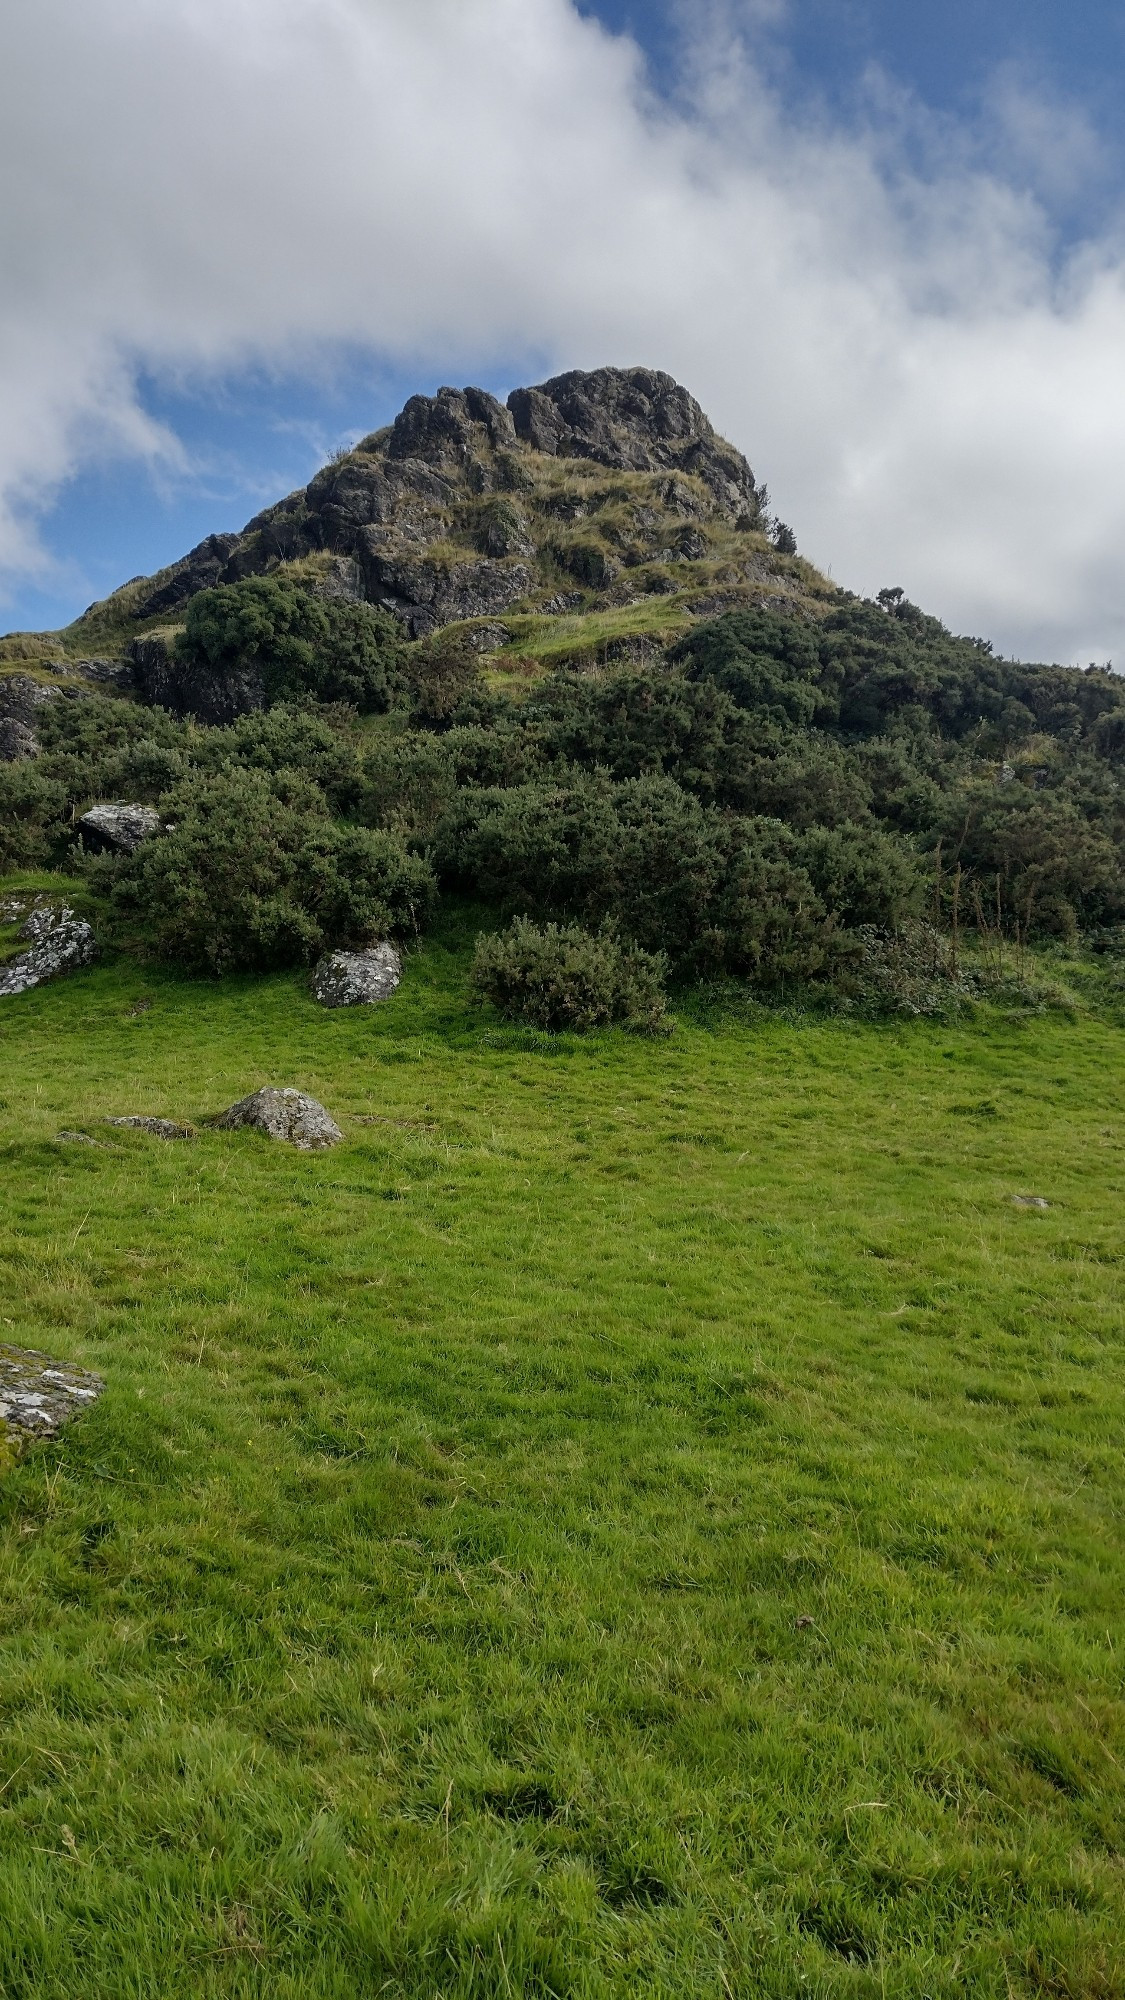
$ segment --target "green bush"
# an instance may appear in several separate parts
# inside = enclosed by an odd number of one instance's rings
[[[504,1017],[544,1029],[591,1029],[616,1023],[643,1033],[669,1032],[663,987],[664,959],[620,942],[608,931],[595,935],[578,926],[535,926],[526,919],[517,919],[505,933],[478,938],[470,984],[477,999],[490,1001]]]
[[[284,576],[264,576],[201,591],[191,599],[176,650],[181,661],[231,675],[251,667],[261,674],[268,705],[308,695],[319,701],[349,703],[363,712],[386,710],[401,681],[403,646],[398,625],[385,613],[365,604],[322,597]]]
[[[0,872],[45,866],[52,857],[53,850],[65,840],[67,803],[65,787],[58,781],[47,778],[29,760],[0,765]]]
[[[142,920],[160,954],[193,969],[219,973],[268,969],[312,961],[327,947],[348,941],[363,942],[419,928],[431,906],[435,887],[427,862],[409,854],[392,834],[339,825],[330,816],[322,793],[300,774],[227,770],[194,777],[165,799],[162,807],[173,830],[148,842],[113,869],[113,898],[118,907]]]
[[[809,727],[816,719],[829,719],[835,710],[830,684],[824,680],[818,630],[803,620],[759,610],[730,612],[694,628],[672,651],[668,658],[693,681],[713,681],[740,707],[783,726]]]

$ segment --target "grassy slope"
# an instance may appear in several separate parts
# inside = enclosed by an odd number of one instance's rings
[[[464,1007],[464,951],[431,943],[388,1008],[326,1016],[291,978],[217,988],[113,966],[2,1005],[5,1333],[103,1370],[108,1392],[78,1428],[4,1477],[0,1738],[0,1993],[14,1996],[355,1995],[1122,1995],[1124,1988],[1121,1424],[1124,1407],[1119,1277],[1125,1090],[1122,1030],[1056,1018],[945,1027],[683,1021],[669,1044],[547,1042],[488,1026]],[[239,1133],[173,1146],[100,1128],[112,1151],[59,1146],[55,1133],[124,1110],[204,1117],[267,1079],[307,1086],[341,1118],[347,1144],[310,1158]],[[1050,1197],[1047,1214],[1011,1206],[1024,1190]]]

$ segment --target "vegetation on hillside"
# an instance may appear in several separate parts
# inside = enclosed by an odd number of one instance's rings
[[[498,678],[456,629],[407,646],[366,606],[325,603],[289,579],[253,578],[195,595],[176,657],[234,679],[253,665],[266,689],[267,709],[217,729],[110,696],[53,701],[42,713],[40,757],[0,769],[0,866],[58,866],[72,852],[74,821],[96,800],[121,797],[157,805],[168,829],[129,859],[91,861],[91,879],[134,941],[188,966],[225,970],[307,962],[328,945],[424,928],[438,888],[490,905],[498,928],[512,921],[613,928],[627,946],[665,960],[675,981],[736,976],[763,993],[800,988],[877,1005],[940,1006],[961,981],[964,935],[1022,953],[1036,937],[1112,939],[1125,916],[1125,687],[1112,673],[1022,666],[950,633],[891,591],[878,604],[844,599],[822,620],[751,607],[697,623],[654,664]]]

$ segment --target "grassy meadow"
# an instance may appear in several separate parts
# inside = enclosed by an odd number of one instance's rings
[[[698,1996],[700,2000],[962,1996],[1116,2000],[1125,1993],[1125,1539],[1123,1535],[1125,1030],[1091,1016],[980,1014],[951,1027],[684,1009],[670,1040],[548,1038],[499,1026],[466,1005],[467,940],[451,925],[411,959],[401,993],[385,1008],[325,1014],[295,976],[214,985],[118,962],[1,1004],[3,1337],[100,1370],[107,1392],[80,1424],[0,1476],[0,1993],[9,2000],[151,2000],[151,1996]],[[311,1090],[344,1127],[345,1144],[313,1157],[202,1121],[267,1081]],[[170,1145],[99,1122],[132,1111],[197,1120],[195,1141]]]

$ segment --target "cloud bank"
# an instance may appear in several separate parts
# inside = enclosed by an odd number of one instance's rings
[[[138,371],[201,374],[252,364],[296,368],[346,343],[427,375],[453,357],[482,373],[501,355],[526,354],[529,370],[645,361],[680,376],[748,457],[811,557],[860,591],[896,583],[952,624],[1026,657],[1125,660],[1125,247],[1111,235],[1059,257],[1049,217],[1052,184],[1074,191],[1097,146],[1080,118],[998,78],[995,130],[1016,135],[1009,152],[987,155],[883,91],[866,129],[844,132],[782,110],[723,11],[704,9],[676,108],[651,97],[637,49],[555,0],[198,0],[15,0],[0,34],[0,569],[23,576],[45,562],[35,518],[61,480],[101,453],[174,460],[178,444],[147,417],[135,390]]]

